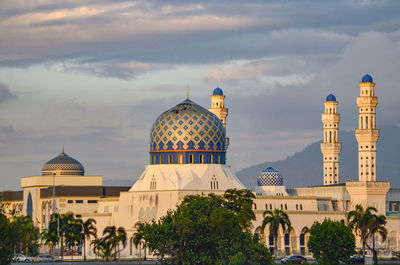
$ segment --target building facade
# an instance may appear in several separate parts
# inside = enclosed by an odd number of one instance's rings
[[[160,115],[155,121],[150,132],[149,163],[142,174],[132,187],[103,187],[101,176],[85,176],[83,165],[63,152],[45,164],[41,176],[26,177],[21,179],[22,192],[4,192],[4,198],[18,213],[30,215],[42,230],[48,225],[49,215],[54,212],[72,212],[83,219],[94,218],[99,232],[109,225],[122,226],[127,230],[129,240],[128,246],[121,251],[121,258],[135,258],[143,255],[144,250],[134,246],[132,241],[136,222],[149,222],[157,219],[166,214],[169,209],[174,209],[184,196],[191,194],[222,194],[225,190],[233,188],[240,189],[245,188],[226,164],[226,156],[229,140],[226,134],[226,126],[228,111],[225,105],[225,96],[221,88],[216,88],[211,95],[211,108],[207,110],[188,98]],[[337,220],[345,219],[346,214],[358,204],[377,207],[379,213],[387,216],[388,241],[378,243],[384,255],[399,250],[400,236],[400,188],[390,188],[390,183],[378,179],[376,175],[376,146],[380,131],[376,127],[375,109],[377,104],[377,98],[374,94],[374,85],[371,75],[365,75],[360,82],[360,97],[356,98],[359,109],[359,126],[355,131],[359,147],[359,181],[340,182],[339,173],[339,157],[342,145],[339,139],[339,126],[340,116],[337,109],[338,101],[333,94],[328,95],[324,104],[324,111],[322,115],[323,131],[321,146],[323,170],[321,177],[323,185],[319,186],[286,189],[284,185],[284,176],[276,169],[269,167],[260,172],[255,190],[256,198],[252,206],[257,218],[253,223],[253,233],[260,233],[264,210],[281,209],[288,213],[292,223],[292,231],[279,231],[278,246],[280,254],[300,253],[307,255],[308,230],[315,221],[322,221],[326,218]],[[272,248],[273,243],[266,233],[266,244]],[[94,258],[94,254],[91,248],[87,248],[87,256]]]

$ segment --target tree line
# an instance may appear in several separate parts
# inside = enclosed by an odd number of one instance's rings
[[[231,189],[220,196],[214,194],[204,195],[187,195],[175,210],[169,210],[166,215],[149,223],[139,221],[135,226],[136,230],[132,243],[149,249],[159,260],[162,264],[244,264],[273,264],[273,258],[278,252],[278,235],[281,228],[283,234],[291,232],[292,226],[289,215],[282,210],[277,209],[264,211],[261,226],[260,235],[252,233],[252,222],[256,220],[252,207],[255,196],[251,191]],[[121,247],[126,248],[127,234],[123,227],[108,226],[104,229],[101,237],[97,237],[96,221],[91,218],[84,221],[71,213],[59,214],[51,214],[48,226],[41,234],[29,216],[12,216],[8,219],[0,204],[0,264],[9,264],[14,253],[23,253],[28,256],[37,256],[40,242],[47,245],[50,252],[57,246],[60,250],[60,255],[63,256],[65,248],[77,252],[78,247],[83,247],[84,260],[86,260],[87,241],[97,256],[107,260],[120,258]],[[309,250],[320,264],[338,264],[339,261],[344,262],[355,253],[355,234],[361,238],[363,255],[368,248],[373,254],[374,263],[377,264],[376,242],[378,234],[383,242],[387,239],[386,216],[377,214],[376,208],[356,205],[355,209],[346,214],[346,220],[334,221],[326,219],[321,223],[316,221],[307,232],[310,234],[308,244]],[[266,245],[264,233],[268,225],[269,236],[273,238],[274,249],[270,252]]]
[[[37,256],[40,244],[43,244],[49,247],[49,253],[55,255],[54,247],[58,247],[62,259],[64,255],[65,249],[77,252],[78,247],[83,247],[83,251],[84,260],[86,260],[86,244],[89,239],[95,255],[107,260],[112,259],[116,259],[120,252],[120,244],[124,247],[126,246],[127,236],[125,229],[122,227],[109,226],[104,229],[102,237],[97,238],[97,228],[95,227],[96,221],[91,218],[84,221],[80,218],[75,218],[74,213],[69,213],[61,214],[55,213],[50,216],[48,227],[44,229],[41,234],[30,216],[16,216],[14,212],[10,212],[7,217],[5,210],[7,205],[0,201],[0,264],[10,264],[14,253],[22,253],[27,256]]]
[[[94,219],[90,218],[84,221],[80,218],[75,218],[72,213],[61,214],[55,213],[51,215],[48,227],[42,232],[41,237],[44,243],[52,250],[55,246],[59,246],[61,258],[63,259],[65,247],[76,252],[78,247],[83,247],[83,257],[86,262],[86,255],[87,241],[89,240],[95,254],[100,257],[107,260],[116,259],[120,252],[120,244],[125,248],[127,240],[127,233],[123,227],[107,226],[103,231],[102,237],[98,238],[97,235],[96,221]]]
[[[150,223],[140,222],[136,224],[136,232],[134,236],[135,245],[143,244],[160,260],[161,264],[216,264],[220,265],[231,264],[273,264],[272,254],[265,246],[264,233],[268,225],[269,236],[273,238],[274,247],[272,253],[276,257],[278,250],[278,235],[281,228],[283,234],[290,233],[292,226],[288,214],[282,210],[278,209],[264,211],[260,235],[250,233],[255,216],[252,207],[254,194],[247,190],[228,190],[221,196],[210,194],[206,196],[196,195],[187,195],[175,210],[171,210],[163,217]],[[364,256],[366,247],[373,253],[374,264],[378,264],[376,246],[378,233],[382,241],[386,241],[387,233],[385,226],[387,218],[383,215],[378,215],[375,207],[368,207],[364,209],[361,205],[357,205],[354,210],[347,213],[345,220],[335,221],[326,218],[322,223],[316,221],[308,230],[309,235],[308,248],[319,264],[335,265],[345,261],[355,253],[355,235],[360,236],[362,243]]]

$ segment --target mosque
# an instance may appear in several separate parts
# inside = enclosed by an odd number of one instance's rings
[[[54,212],[64,213],[71,212],[84,219],[93,217],[97,222],[97,230],[102,231],[107,225],[123,226],[128,234],[129,242],[120,255],[124,258],[136,258],[143,254],[143,249],[134,247],[132,240],[137,222],[148,222],[164,215],[188,194],[222,194],[225,190],[233,188],[240,189],[245,188],[226,163],[226,154],[229,144],[229,139],[226,135],[226,121],[228,110],[224,103],[225,97],[221,88],[216,88],[211,95],[211,106],[208,110],[197,104],[189,98],[159,115],[150,130],[150,142],[149,163],[142,174],[132,187],[108,187],[102,185],[102,176],[86,176],[82,164],[62,151],[60,155],[48,161],[43,167],[41,176],[21,177],[21,191],[6,191],[1,194],[11,209],[17,213],[31,216],[40,229],[44,229],[48,224],[50,215]],[[323,130],[323,140],[321,146],[323,169],[322,176],[324,185],[289,189],[285,188],[283,178],[279,171],[270,167],[260,172],[254,192],[257,196],[252,205],[257,218],[253,223],[253,233],[259,233],[264,211],[268,209],[281,209],[288,213],[292,223],[292,229],[286,233],[279,232],[278,249],[282,255],[294,253],[309,255],[307,247],[308,236],[307,229],[316,221],[322,221],[326,218],[337,220],[344,219],[347,212],[353,209],[356,204],[376,207],[379,213],[387,216],[388,239],[379,245],[382,255],[390,255],[392,251],[399,251],[400,235],[400,188],[391,188],[388,181],[377,180],[376,171],[376,147],[380,132],[376,127],[376,114],[377,98],[374,93],[375,84],[370,74],[365,74],[360,83],[360,96],[356,98],[359,111],[359,123],[355,133],[358,144],[358,181],[339,182],[339,155],[342,147],[339,141],[339,127],[340,117],[337,98],[331,94],[327,96],[322,116]],[[273,248],[273,240],[267,237],[265,241],[268,247]],[[94,258],[94,254],[91,248],[87,248],[87,256]]]

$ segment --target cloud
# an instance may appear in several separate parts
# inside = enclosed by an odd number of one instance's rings
[[[113,77],[128,80],[132,79],[138,76],[149,72],[153,72],[159,70],[169,69],[173,69],[175,67],[168,65],[157,64],[138,62],[133,61],[125,62],[115,62],[111,61],[107,62],[83,62],[80,60],[71,60],[64,63],[63,68],[67,71],[71,71],[79,73],[84,74],[94,75],[100,77]]]
[[[236,1],[232,4],[209,1],[200,2],[160,1],[151,2],[145,1],[128,2],[124,1],[78,1],[53,2],[43,1],[35,4],[30,1],[6,1],[1,16],[0,32],[3,41],[0,47],[0,65],[21,67],[34,64],[91,58],[107,69],[106,64],[113,60],[120,64],[134,62],[144,64],[202,64],[206,63],[223,64],[239,60],[252,60],[279,55],[306,54],[334,54],[341,50],[351,39],[361,31],[370,30],[392,31],[399,27],[398,11],[398,3],[372,2],[368,5],[360,5],[361,1],[343,2],[314,1],[309,3],[301,3],[293,1],[288,4],[279,4],[262,1]],[[131,78],[130,71],[121,70],[121,75],[113,75],[124,79]],[[91,72],[98,75],[101,70]]]
[[[0,103],[3,102],[7,101],[15,97],[16,96],[12,94],[9,88],[9,87],[4,84],[0,82]]]
[[[64,144],[68,154],[81,161],[89,174],[103,174],[105,179],[136,179],[148,162],[149,132],[153,122],[159,114],[178,103],[185,98],[187,83],[191,89],[191,99],[205,107],[210,105],[209,96],[215,86],[220,85],[224,92],[229,113],[227,123],[230,142],[228,161],[234,171],[261,162],[282,159],[322,137],[321,114],[326,95],[333,92],[338,99],[341,118],[340,129],[354,130],[357,115],[356,98],[359,94],[358,81],[365,72],[370,72],[377,84],[376,91],[379,100],[377,122],[383,124],[400,124],[397,80],[400,58],[399,3],[371,1],[366,5],[361,1],[290,1],[283,4],[269,1],[200,2],[164,1],[99,1],[4,1],[0,13],[0,33],[2,37],[0,48],[0,77],[10,88],[0,84],[0,101],[8,100],[7,104],[1,104],[2,112],[0,119],[0,146],[2,151],[0,185],[18,187],[18,177],[40,173],[43,163],[58,154]],[[15,92],[19,100],[10,100]]]
[[[273,91],[278,87],[297,86],[304,85],[310,82],[314,75],[306,72],[308,71],[304,67],[305,62],[294,58],[277,58],[268,58],[243,62],[238,62],[225,66],[221,66],[215,67],[201,75],[202,79],[211,84],[221,84],[236,88],[234,92],[257,93],[263,93],[263,91]],[[303,74],[299,71],[302,67]],[[290,60],[291,64],[287,64]],[[297,70],[296,67],[293,65],[297,65]]]

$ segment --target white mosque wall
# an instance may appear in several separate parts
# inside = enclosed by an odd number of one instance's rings
[[[161,164],[159,165],[147,165],[145,170],[136,183],[132,187],[130,191],[168,190],[224,190],[232,188],[243,189],[244,187],[234,174],[230,170],[229,166],[222,164]]]

